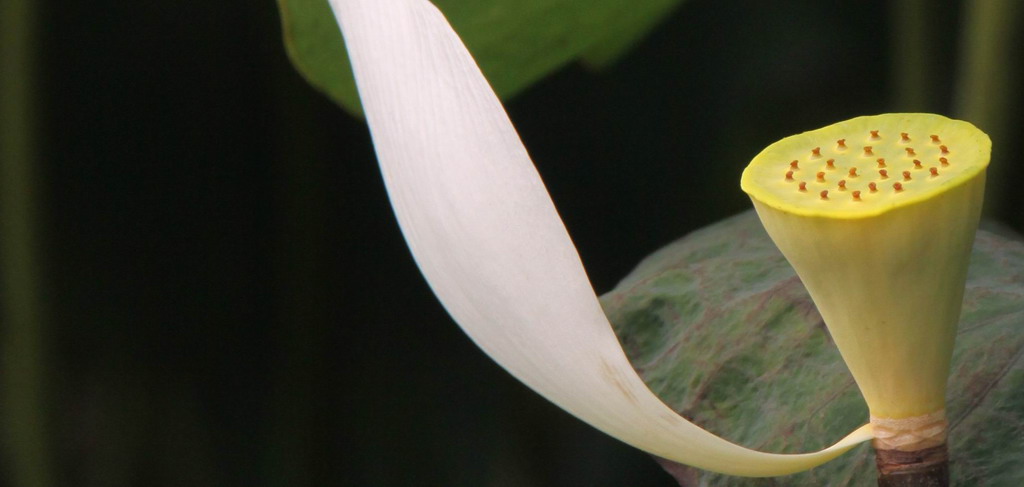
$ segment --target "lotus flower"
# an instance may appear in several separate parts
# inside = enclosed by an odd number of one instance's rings
[[[814,467],[871,438],[871,426],[865,425],[826,449],[812,454],[784,455],[758,452],[733,444],[687,421],[660,401],[633,370],[597,300],[576,250],[530,158],[501,105],[469,53],[438,10],[426,0],[330,0],[344,36],[387,190],[400,227],[418,266],[446,310],[480,348],[515,377],[552,402],[609,435],[655,455],[708,470],[744,476],[782,475]]]

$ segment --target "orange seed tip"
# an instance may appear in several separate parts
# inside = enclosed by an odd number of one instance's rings
[[[908,171],[903,171],[904,182],[905,181],[910,181],[911,179],[911,173]]]

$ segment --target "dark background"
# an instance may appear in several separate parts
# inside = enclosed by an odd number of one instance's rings
[[[211,2],[41,1],[39,7],[39,192],[45,336],[47,451],[57,485],[102,486],[152,485],[555,486],[675,485],[648,456],[594,431],[518,384],[470,343],[432,296],[406,250],[380,180],[366,127],[308,87],[284,55],[275,3],[226,0]],[[742,168],[761,148],[782,137],[859,115],[910,109],[952,114],[963,6],[951,1],[929,12],[928,24],[938,32],[925,55],[937,68],[922,102],[911,102],[893,81],[902,25],[885,2],[773,2],[693,0],[686,2],[623,61],[601,73],[570,65],[506,104],[540,170],[599,292],[607,291],[643,257],[674,238],[751,206],[737,185]],[[1022,131],[1016,114],[1015,132],[994,143],[998,162],[1012,166]],[[1002,197],[997,216],[1022,230],[1020,192]],[[1009,113],[1019,113],[1019,100],[1000,100]],[[0,463],[0,479],[9,478],[10,463]]]

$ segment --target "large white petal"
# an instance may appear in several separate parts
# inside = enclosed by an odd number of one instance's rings
[[[567,411],[620,440],[664,458],[723,473],[752,476],[782,475],[816,466],[871,437],[865,426],[824,451],[800,455],[779,455],[756,452],[725,441],[680,417],[653,395],[631,367],[598,302],[575,249],[540,178],[501,105],[464,46],[438,10],[425,0],[330,0],[347,43],[384,179],[401,229],[423,274],[452,317],[486,353],[521,381]]]

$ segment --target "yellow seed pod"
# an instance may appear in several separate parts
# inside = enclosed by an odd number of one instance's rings
[[[970,251],[979,220],[991,143],[988,136],[969,123],[931,114],[889,114],[860,117],[784,139],[769,146],[752,160],[742,175],[741,187],[750,197],[769,235],[795,269],[816,304],[868,404],[878,439],[881,431],[894,430],[892,443],[884,447],[909,450],[940,443],[945,440],[944,413],[946,383],[961,305]],[[911,437],[900,436],[898,429],[914,428]],[[931,431],[942,437],[920,439]]]

